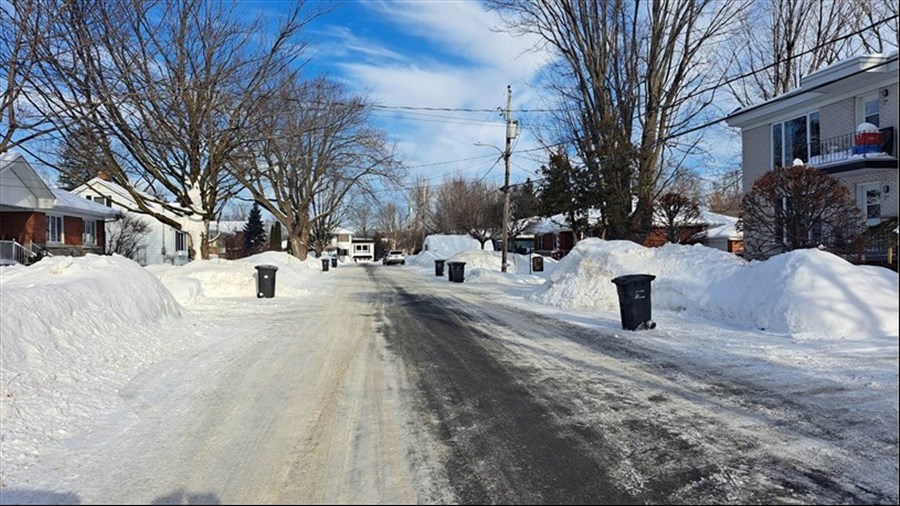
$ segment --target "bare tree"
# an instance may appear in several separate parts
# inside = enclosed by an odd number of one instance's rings
[[[799,87],[801,78],[828,65],[862,52],[882,52],[897,48],[897,2],[881,0],[772,0],[764,2],[755,2],[742,14],[740,31],[726,43],[733,57],[724,59],[721,72],[733,75],[747,75],[747,77],[729,84],[733,97],[744,107],[764,101]]]
[[[684,237],[683,230],[688,227],[695,227],[699,224],[700,210],[697,200],[679,192],[670,192],[663,195],[658,199],[654,211],[656,218],[665,228],[667,242],[676,244],[690,242],[689,238]]]
[[[863,27],[878,24],[876,28],[860,33],[857,40],[862,50],[868,53],[886,53],[893,49],[900,47],[900,11],[900,4],[892,0],[855,0],[851,14],[855,14],[854,19],[856,27]],[[883,26],[879,23],[884,20],[889,20]]]
[[[793,166],[785,168],[772,169],[756,180],[752,188],[743,199],[743,214],[741,222],[745,240],[745,252],[750,259],[764,259],[777,254],[798,249],[824,247],[837,253],[850,253],[861,247],[864,240],[864,227],[861,213],[850,190],[838,179],[812,167],[804,166]]]
[[[120,220],[108,227],[105,248],[107,254],[118,254],[141,263],[146,262],[145,239],[150,232],[150,225],[146,218],[125,212]]]
[[[353,205],[352,198],[348,203],[345,186],[339,180],[330,184],[326,184],[324,190],[314,195],[310,206],[311,216],[315,217],[310,223],[310,243],[315,251],[317,257],[321,257],[322,253],[329,245],[332,237],[348,214],[347,209]]]
[[[465,220],[467,197],[467,181],[461,177],[447,178],[436,190],[433,203],[433,208],[430,213],[430,227],[434,232],[442,234],[468,234]]]
[[[742,173],[741,169],[732,170],[726,171],[716,176],[712,183],[710,191],[706,198],[707,205],[712,212],[723,214],[730,216],[740,216],[741,211],[742,187]]]
[[[0,97],[0,153],[6,152],[41,136],[56,130],[54,126],[46,122],[42,115],[28,103],[38,91],[34,85],[36,74],[39,70],[39,46],[47,43],[53,27],[66,12],[72,2],[68,0],[11,0],[0,3],[0,79],[1,92]]]
[[[393,202],[389,202],[379,206],[376,215],[376,223],[381,237],[388,240],[389,245],[389,249],[393,250],[401,247],[407,227],[409,216],[400,206]]]
[[[715,48],[727,36],[738,15],[748,5],[745,1],[681,0],[640,2],[624,0],[562,0],[551,2],[536,0],[492,0],[491,4],[498,8],[513,33],[536,33],[557,56],[555,89],[564,108],[558,119],[566,137],[587,169],[584,174],[593,190],[591,206],[601,210],[605,235],[612,238],[624,238],[649,231],[652,224],[652,209],[667,154],[673,150],[695,148],[695,142],[676,143],[673,139],[702,120],[714,96],[703,91],[709,84],[707,77]],[[632,196],[636,196],[637,204],[633,209]]]
[[[85,0],[73,3],[40,46],[36,60],[41,70],[31,77],[41,96],[33,103],[62,131],[83,127],[97,135],[111,179],[129,191],[139,210],[188,233],[203,258],[208,258],[209,229],[236,184],[225,169],[231,157],[249,140],[248,122],[270,92],[272,80],[296,63],[305,46],[297,39],[303,27],[321,11],[306,14],[302,1],[293,6],[275,31],[266,30],[261,19],[248,23],[232,2],[194,0],[127,0],[116,2]],[[132,181],[139,180],[153,191],[139,192]]]
[[[349,224],[353,229],[356,235],[363,237],[373,237],[375,230],[375,213],[373,209],[376,205],[363,199],[359,199],[356,205],[349,206],[348,215]]]
[[[253,120],[260,139],[245,150],[244,157],[233,164],[233,174],[284,227],[294,255],[301,259],[306,259],[310,245],[311,228],[318,220],[328,220],[352,191],[362,193],[371,192],[371,186],[376,180],[393,181],[401,177],[402,172],[396,163],[393,148],[386,142],[384,133],[372,127],[363,97],[349,95],[342,85],[324,78],[305,83],[298,83],[295,78],[286,78],[281,83],[277,95],[269,99]]]
[[[461,177],[447,179],[437,190],[432,213],[432,227],[436,232],[450,234],[467,234],[479,241],[483,249],[488,240],[498,236],[502,228],[502,212],[503,200],[501,192],[481,181],[469,181]]]

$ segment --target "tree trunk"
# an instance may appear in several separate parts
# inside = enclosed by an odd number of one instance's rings
[[[292,255],[301,260],[306,260],[308,255],[308,250],[307,243],[301,236],[292,234],[289,240],[291,247],[291,251]]]

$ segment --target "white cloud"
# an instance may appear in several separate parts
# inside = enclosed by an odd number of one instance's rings
[[[483,177],[495,160],[495,151],[488,147],[474,146],[477,141],[504,148],[504,121],[493,108],[506,106],[506,84],[513,84],[513,112],[531,102],[536,92],[527,85],[547,59],[547,53],[534,51],[537,40],[517,37],[494,30],[500,23],[499,17],[476,2],[410,2],[398,3],[376,2],[363,4],[374,14],[389,21],[408,46],[410,37],[422,43],[406,51],[389,33],[379,40],[364,39],[345,28],[332,28],[328,34],[336,41],[324,49],[337,60],[334,64],[342,79],[358,90],[366,92],[376,103],[387,106],[492,109],[477,113],[429,111],[379,111],[375,115],[401,149],[409,165],[428,164],[483,156],[484,160],[469,160],[417,169],[416,172],[438,181],[446,174],[461,174],[472,177]],[[513,181],[525,178],[537,163],[514,155]],[[535,147],[532,136],[525,134],[518,142],[519,150]],[[503,167],[500,162],[485,180],[502,181]],[[438,48],[433,53],[422,48]]]

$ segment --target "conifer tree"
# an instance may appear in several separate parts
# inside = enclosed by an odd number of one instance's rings
[[[262,223],[260,208],[255,201],[248,217],[248,221],[243,230],[244,234],[244,249],[245,255],[252,255],[261,252],[267,240],[263,222]]]
[[[270,237],[269,241],[270,245],[269,249],[273,251],[282,251],[282,235],[281,224],[277,221],[272,225],[269,236]]]

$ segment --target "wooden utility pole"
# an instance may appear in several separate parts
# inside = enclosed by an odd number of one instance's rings
[[[505,112],[506,128],[506,140],[504,156],[505,163],[504,196],[502,233],[502,264],[501,269],[503,273],[507,272],[508,262],[508,234],[509,228],[510,184],[509,186],[510,172],[511,142],[517,135],[517,122],[513,121],[511,117],[511,85],[507,86],[507,107]]]

